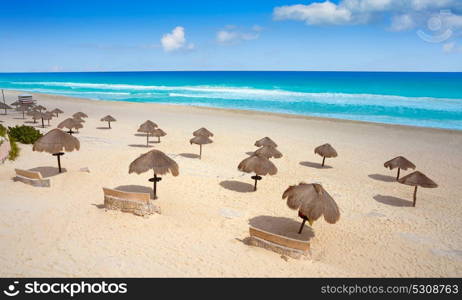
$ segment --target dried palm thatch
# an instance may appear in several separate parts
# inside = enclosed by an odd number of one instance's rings
[[[198,136],[213,137],[213,133],[211,132],[207,129],[203,127],[193,132],[193,136]]]
[[[13,106],[18,106],[22,104],[18,101],[16,101],[10,104]]]
[[[68,118],[59,123],[57,127],[61,129],[64,128],[65,128],[69,129],[68,133],[71,134],[73,133],[72,129],[77,129],[83,128],[83,125],[79,122],[73,118]]]
[[[196,136],[191,139],[190,140],[190,144],[196,144],[200,146],[200,153],[199,157],[201,160],[202,150],[202,145],[207,144],[209,144],[213,142],[209,137],[201,135],[197,135],[199,136]]]
[[[85,123],[85,120],[80,117],[73,117],[74,120],[80,123]]]
[[[56,116],[56,117],[60,117],[59,116],[60,113],[64,113],[64,111],[60,110],[62,109],[56,108],[50,112],[57,115]]]
[[[64,155],[63,151],[69,152],[80,149],[80,143],[78,139],[66,133],[61,130],[56,128],[57,129],[53,129],[43,136],[36,141],[33,146],[33,151],[43,152],[48,152],[57,157],[58,161],[59,172],[61,173],[61,169],[60,156]]]
[[[256,141],[254,145],[258,147],[261,147],[268,146],[276,148],[278,146],[272,139],[268,137],[265,137],[261,139],[257,141]]]
[[[438,187],[438,185],[424,174],[418,171],[416,171],[403,177],[398,180],[398,182],[407,185],[413,186],[415,187],[413,195],[413,208],[416,205],[417,189],[418,186],[425,188],[434,188]]]
[[[157,128],[157,124],[149,120],[147,120],[147,121],[140,125],[139,129],[136,131],[146,133],[147,141],[146,146],[149,147],[149,135]]]
[[[319,155],[323,157],[322,166],[324,167],[325,162],[325,158],[333,158],[338,156],[338,155],[335,149],[328,143],[322,145],[317,147],[314,149],[314,153]]]
[[[154,177],[150,179],[154,184],[154,198],[158,197],[157,196],[157,182],[162,179],[156,175],[162,175],[166,174],[170,172],[174,176],[179,176],[179,167],[177,163],[172,159],[162,152],[158,150],[152,150],[144,154],[143,154],[132,162],[129,167],[129,174],[133,173],[140,174],[148,171],[152,169],[154,173]]]
[[[0,109],[3,109],[4,111],[5,116],[7,113],[7,111],[8,109],[12,109],[12,107],[11,107],[5,103],[1,102],[0,103]]]
[[[257,189],[257,182],[263,178],[260,176],[271,175],[275,175],[278,171],[276,166],[267,158],[259,155],[254,154],[240,162],[238,166],[238,170],[248,173],[255,173],[255,176],[250,177],[255,180],[254,191],[258,190]]]
[[[323,215],[326,222],[333,224],[339,220],[340,216],[340,212],[336,202],[322,186],[322,185],[315,183],[311,184],[301,183],[298,185],[289,186],[283,194],[282,197],[283,199],[287,198],[287,205],[292,209],[299,210],[299,216],[303,218],[303,221],[299,231],[301,234],[305,223],[308,219],[310,225]]]
[[[263,156],[269,159],[270,158],[280,158],[283,156],[282,153],[275,148],[271,146],[264,146],[253,152],[257,155]]]
[[[115,118],[110,115],[108,115],[104,117],[101,120],[101,121],[106,122],[108,122],[108,128],[111,128],[111,122],[115,122],[116,120]]]
[[[410,169],[415,169],[416,167],[414,164],[404,157],[402,156],[398,156],[384,163],[384,167],[388,168],[391,170],[398,168],[397,175],[396,179],[398,180],[400,176],[400,171],[401,169],[405,170]]]
[[[160,143],[160,137],[166,136],[167,135],[162,129],[158,128],[156,129],[152,132],[152,134],[153,136],[158,137],[158,143]]]
[[[74,113],[72,116],[75,118],[86,118],[88,117],[85,113],[81,112],[76,112],[78,113]]]
[[[19,105],[17,108],[18,111],[22,112],[22,119],[25,119],[25,113],[29,111],[29,107],[26,105]]]
[[[34,108],[39,111],[41,112],[46,110],[46,107],[45,107],[41,105],[37,105],[39,106],[35,106]]]
[[[50,119],[51,121],[54,115],[52,112],[46,112],[44,113],[43,114],[43,120],[46,120],[48,125],[50,125]]]

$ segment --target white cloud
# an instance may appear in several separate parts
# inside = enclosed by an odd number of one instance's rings
[[[243,41],[248,41],[257,39],[260,37],[260,33],[264,28],[256,24],[252,27],[251,31],[243,32],[238,30],[236,26],[232,25],[228,25],[224,29],[217,32],[216,37],[216,41],[221,44],[225,45],[234,44]]]
[[[194,49],[194,45],[191,43],[187,43],[187,41],[185,37],[185,31],[183,27],[179,26],[178,26],[173,29],[171,33],[164,34],[161,39],[161,44],[165,52],[171,52],[181,50],[189,50]]]
[[[412,16],[408,14],[403,14],[405,15],[401,15],[393,16],[390,28],[390,30],[395,31],[403,31],[413,29],[416,25]]]
[[[276,20],[294,20],[303,21],[311,25],[323,25],[327,24],[338,25],[350,23],[352,20],[352,12],[345,8],[328,1],[324,2],[317,2],[307,5],[301,4],[277,7],[274,10],[273,15]]]

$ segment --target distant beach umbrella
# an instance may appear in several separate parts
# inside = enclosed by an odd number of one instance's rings
[[[80,117],[76,116],[78,117],[73,117],[74,120],[80,123],[85,123],[85,120]]]
[[[35,108],[40,112],[47,110],[45,109],[47,108],[41,105],[35,106]]]
[[[257,189],[257,182],[263,178],[260,176],[274,175],[278,172],[277,167],[267,158],[255,154],[243,160],[238,166],[238,170],[248,173],[255,173],[255,176],[250,177],[255,180],[254,191],[258,190]]]
[[[139,129],[137,131],[139,132],[146,133],[147,141],[147,142],[146,146],[149,147],[149,135],[157,128],[157,124],[149,120],[140,125]]]
[[[57,156],[59,172],[62,173],[60,158],[64,153],[63,151],[69,152],[80,149],[80,143],[78,139],[66,133],[59,129],[55,128],[50,131],[36,141],[33,146],[33,151],[43,152],[47,152],[52,154],[53,156]]]
[[[25,113],[29,110],[27,106],[23,105],[19,105],[21,106],[18,106],[17,110],[21,112],[22,112],[22,119],[25,119]]]
[[[101,119],[102,122],[108,122],[108,127],[110,130],[111,126],[111,122],[115,122],[116,120],[116,119],[109,115],[106,116]]]
[[[256,141],[254,145],[258,147],[261,147],[268,146],[276,148],[278,146],[272,139],[268,137],[265,137],[261,139],[257,141]]]
[[[26,113],[27,115],[32,117],[34,125],[36,122],[37,124],[37,119],[40,119],[41,117],[41,113],[39,111],[33,110],[31,110]]]
[[[294,210],[299,210],[299,215],[303,220],[299,232],[300,235],[307,220],[311,224],[323,215],[327,223],[334,224],[340,219],[340,212],[336,202],[324,188],[319,184],[315,183],[309,184],[305,183],[301,183],[298,185],[289,186],[282,195],[282,199],[287,199],[287,203],[288,207]]]
[[[54,115],[52,112],[48,112],[48,111],[44,113],[43,116],[43,120],[46,120],[47,121],[47,125],[50,125],[50,119],[51,121]]]
[[[336,151],[330,144],[327,143],[317,147],[314,149],[314,153],[319,155],[323,157],[322,165],[324,168],[325,159],[328,158],[333,158],[338,156],[337,152]]]
[[[211,132],[207,129],[203,127],[193,132],[193,136],[198,136],[213,137],[213,133]]]
[[[190,144],[196,144],[200,146],[200,153],[199,157],[201,160],[202,152],[202,145],[209,144],[213,142],[209,137],[200,135],[199,136],[195,136],[191,139],[190,140]]]
[[[269,159],[270,158],[280,158],[283,156],[281,152],[276,149],[275,147],[269,146],[264,146],[255,151],[254,153],[257,155],[263,156]]]
[[[72,135],[74,132],[73,133],[72,129],[77,129],[83,128],[83,125],[79,122],[77,121],[73,118],[68,118],[59,123],[57,127],[61,129],[63,128],[67,128],[68,130],[67,134],[68,133]]]
[[[388,168],[391,170],[398,168],[397,175],[396,179],[398,180],[400,176],[400,171],[401,169],[405,170],[410,169],[415,169],[416,167],[414,164],[404,157],[402,156],[398,156],[384,163],[384,167]]]
[[[81,112],[76,112],[78,113],[74,113],[72,116],[75,118],[86,118],[88,117],[85,113]]]
[[[166,136],[167,135],[162,129],[158,128],[156,129],[152,132],[152,134],[153,136],[158,137],[158,141],[160,144],[160,137]]]
[[[64,113],[64,111],[60,110],[62,109],[56,108],[50,112],[56,115],[56,117],[60,117],[59,116],[60,113]]]
[[[4,114],[7,115],[7,111],[8,109],[12,109],[12,107],[11,107],[5,103],[1,102],[0,103],[0,109],[3,109],[4,110]]]
[[[153,170],[154,174],[153,178],[149,179],[150,182],[153,182],[153,190],[154,198],[158,197],[157,196],[157,183],[162,179],[157,175],[162,175],[166,174],[170,172],[174,176],[179,176],[179,167],[177,163],[172,159],[162,152],[158,150],[152,150],[144,154],[143,154],[133,161],[129,166],[129,174],[133,173],[140,174],[148,171]]]
[[[11,106],[16,106],[14,107],[19,106],[22,104],[18,101],[16,101],[12,103],[11,102]]]
[[[417,189],[418,186],[425,188],[434,188],[438,187],[438,185],[424,174],[418,171],[416,171],[403,177],[398,180],[398,182],[406,185],[413,186],[415,187],[413,195],[413,208],[416,205]]]

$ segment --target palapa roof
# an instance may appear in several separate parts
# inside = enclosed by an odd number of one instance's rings
[[[101,121],[110,122],[115,122],[116,120],[115,118],[110,115],[108,115],[106,116],[102,118],[101,117]]]
[[[16,101],[10,104],[13,106],[18,106],[22,104],[18,101]]]
[[[391,170],[397,168],[403,169],[404,170],[411,169],[415,169],[416,167],[414,164],[404,157],[402,156],[398,156],[384,163],[384,167],[388,168]]]
[[[151,133],[157,128],[157,124],[149,120],[147,120],[147,121],[140,125],[139,129],[137,130],[138,132]]]
[[[46,110],[46,107],[42,106],[43,105],[40,105],[33,107],[39,110]]]
[[[194,137],[195,136],[198,136],[213,137],[213,133],[211,132],[207,129],[203,127],[193,132]]]
[[[56,108],[54,109],[50,112],[55,113],[64,113],[64,111],[60,110],[62,109]]]
[[[56,153],[64,151],[69,152],[80,149],[80,143],[78,139],[66,133],[59,129],[55,128],[50,131],[36,141],[33,146],[33,151],[43,152],[44,151],[50,153]]]
[[[11,107],[5,103],[1,102],[0,103],[0,109],[12,109],[12,107]]]
[[[167,135],[162,129],[159,128],[155,129],[153,132],[152,130],[152,135],[156,137],[162,137]]]
[[[398,180],[401,183],[406,185],[415,186],[420,186],[426,188],[434,188],[438,187],[438,185],[424,174],[418,171],[416,171],[403,177]]]
[[[209,144],[213,142],[212,140],[205,136],[196,136],[191,139],[190,140],[190,144],[196,144],[198,145]]]
[[[267,158],[272,158],[272,157],[276,158],[280,158],[283,156],[281,152],[279,151],[274,147],[268,146],[264,146],[255,151],[254,153],[257,155],[263,156]]]
[[[48,112],[48,111],[44,113],[42,113],[44,121],[45,120],[51,120],[54,116],[52,112]]]
[[[179,167],[177,163],[172,159],[162,152],[154,149],[140,156],[131,163],[129,167],[129,173],[135,173],[139,174],[143,173],[152,169],[155,174],[163,175],[169,172],[174,176],[179,176]]]
[[[289,186],[283,194],[282,197],[283,199],[287,198],[287,204],[289,208],[296,210],[298,209],[303,215],[307,216],[309,220],[314,221],[321,217],[322,214],[327,222],[333,224],[339,220],[340,216],[340,212],[336,202],[324,188],[319,184],[314,183],[310,184],[305,183],[301,183],[298,185]]]
[[[86,118],[88,117],[85,113],[81,112],[76,112],[78,113],[74,113],[72,116],[75,118]]]
[[[73,118],[68,118],[59,123],[57,127],[61,129],[63,128],[74,129],[78,129],[83,127],[83,125],[75,119]]]
[[[238,170],[248,173],[255,173],[258,175],[275,175],[278,171],[276,166],[268,159],[265,157],[257,155],[252,155],[241,162],[238,166]]]
[[[335,149],[328,143],[322,145],[317,147],[314,149],[314,153],[324,157],[330,158],[333,157],[337,157],[338,155]]]
[[[268,137],[265,137],[261,139],[257,141],[256,141],[254,145],[258,147],[262,147],[267,146],[276,147],[278,146],[272,139]]]

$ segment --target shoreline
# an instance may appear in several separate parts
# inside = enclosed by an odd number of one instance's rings
[[[65,95],[31,92],[21,90],[7,89],[3,90],[18,93],[27,93],[36,96],[56,97],[69,98],[81,101],[86,101],[99,102],[137,104],[141,104],[156,105],[168,107],[173,107],[192,108],[200,110],[219,111],[227,113],[232,113],[245,115],[268,116],[292,119],[297,119],[319,121],[324,121],[342,123],[365,125],[371,125],[379,127],[390,127],[398,129],[406,129],[429,132],[429,131],[440,132],[444,132],[453,134],[462,135],[462,130],[431,127],[416,126],[410,125],[395,124],[375,122],[355,120],[344,119],[325,117],[312,116],[299,114],[282,113],[256,110],[252,110],[229,108],[212,107],[206,106],[164,103],[144,102],[138,102],[110,100],[106,100],[78,97]]]

